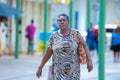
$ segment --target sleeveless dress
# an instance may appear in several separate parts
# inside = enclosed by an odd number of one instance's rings
[[[70,30],[69,34],[65,36],[61,36],[59,32],[59,31],[54,32],[51,36],[48,42],[48,47],[52,49],[53,51],[52,60],[53,64],[52,62],[53,69],[52,70],[53,76],[53,80],[80,80],[80,65],[79,58],[77,52],[77,47],[78,47],[74,37],[72,31]],[[80,33],[77,31],[79,38],[81,37]]]

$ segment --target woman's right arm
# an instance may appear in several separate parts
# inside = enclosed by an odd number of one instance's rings
[[[36,71],[36,76],[39,78],[40,77],[42,73],[42,69],[45,64],[49,59],[51,56],[53,52],[51,48],[47,48],[46,53],[44,56],[40,65],[38,68],[37,73]]]

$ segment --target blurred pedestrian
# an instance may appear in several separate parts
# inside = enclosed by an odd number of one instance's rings
[[[59,29],[59,25],[58,27],[57,22],[55,18],[54,17],[52,22],[53,30],[54,31],[60,30]]]
[[[39,78],[41,76],[43,67],[47,61],[48,61],[51,56],[52,56],[52,73],[53,79],[51,80],[80,80],[80,62],[78,54],[77,55],[78,46],[72,31],[70,30],[73,30],[69,28],[69,17],[65,14],[60,14],[58,17],[57,22],[59,26],[60,29],[59,30],[54,32],[51,36],[48,42],[48,48],[47,46],[46,54],[45,54],[39,67],[38,68],[36,75]],[[79,32],[77,30],[77,34],[79,38],[83,43],[85,45],[84,47],[87,52],[88,50],[87,57],[88,60],[87,64],[88,72],[90,72],[93,68],[91,57],[89,53],[89,51],[84,41],[84,40]]]
[[[34,24],[34,20],[31,20],[31,24],[27,26],[27,30],[26,28],[27,34],[26,36],[28,40],[28,47],[27,54],[30,54],[31,52],[32,56],[34,51],[33,48],[34,50],[33,46],[34,46],[33,42],[35,33],[36,27]]]
[[[99,33],[98,28],[95,28],[94,31],[95,41],[94,39],[95,43],[95,48],[97,52],[97,56],[98,54],[98,31]]]
[[[120,26],[118,26],[112,33],[111,46],[111,50],[113,50],[114,56],[114,60],[115,64],[117,62],[119,62],[120,58]]]
[[[86,42],[91,53],[91,55],[95,56],[94,55],[95,47],[95,41],[94,28],[92,23],[90,23],[90,27],[87,29],[87,33]]]

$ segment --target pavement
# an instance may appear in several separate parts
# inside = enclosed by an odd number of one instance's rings
[[[35,74],[43,56],[41,55],[36,54],[32,56],[33,55],[29,55],[21,54],[18,59],[15,59],[14,56],[12,56],[4,55],[0,57],[0,80],[47,80],[48,73],[49,67],[49,63],[47,63],[44,67],[43,72],[41,78],[38,79]],[[120,80],[120,63],[113,63],[113,53],[110,51],[106,51],[105,54],[105,80]],[[101,71],[99,70],[98,69],[98,63],[97,61],[98,59],[96,55],[92,56],[92,57],[94,68],[91,72],[87,72],[86,65],[81,65],[81,80],[98,80],[98,71]]]

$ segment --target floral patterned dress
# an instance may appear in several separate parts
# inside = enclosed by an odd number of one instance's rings
[[[53,63],[52,62],[53,70],[53,80],[80,80],[80,65],[79,58],[77,52],[77,48],[78,46],[73,35],[72,30],[70,30],[69,34],[65,36],[61,36],[59,32],[59,31],[54,32],[51,36],[49,41],[48,42],[48,47],[52,49],[53,51],[52,61]],[[81,38],[81,34],[77,31],[78,34],[77,34],[79,38]]]

